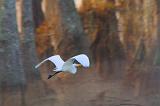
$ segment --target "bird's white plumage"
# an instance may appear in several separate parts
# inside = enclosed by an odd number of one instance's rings
[[[54,55],[56,56],[52,56],[47,59],[49,60],[55,64],[56,68],[56,70],[61,70],[64,63],[65,63],[59,55]]]
[[[48,60],[52,62],[54,65],[55,63],[56,68],[55,68],[57,71],[62,69],[62,67],[64,63],[64,62],[60,56],[58,55],[54,55],[56,56],[52,56],[42,61],[42,62],[35,66],[35,68],[38,68],[40,65]]]
[[[59,55],[55,55],[48,58],[44,60],[34,67],[37,68],[43,63],[48,60],[52,62],[54,64],[55,64],[56,67],[55,70],[52,71],[56,71],[69,72],[71,73],[74,74],[77,72],[77,68],[75,63],[73,62],[76,60],[84,67],[88,67],[90,66],[89,57],[88,59],[87,55],[83,54],[82,54],[72,57],[65,62],[63,61]]]
[[[89,67],[90,65],[89,59],[85,54],[81,54],[73,57],[71,57],[77,60],[83,67]]]
[[[75,65],[73,64],[74,60],[71,58],[69,59],[66,61],[65,61],[64,65],[63,63],[62,71],[66,71],[67,72],[68,71],[72,73],[73,74],[75,74],[77,71],[77,69]]]
[[[77,68],[73,65],[72,64],[71,71],[69,71],[73,74],[75,74],[77,72]]]

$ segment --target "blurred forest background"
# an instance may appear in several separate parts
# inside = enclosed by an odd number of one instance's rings
[[[0,0],[0,106],[160,106],[160,0]],[[60,74],[49,80],[47,80],[48,73],[54,66],[48,62],[44,64],[36,71],[34,66],[44,59],[56,54],[61,55],[64,60],[68,59],[70,57],[81,53],[85,53],[90,57],[91,63],[91,67],[88,69],[79,69],[78,73],[74,75],[70,74]]]

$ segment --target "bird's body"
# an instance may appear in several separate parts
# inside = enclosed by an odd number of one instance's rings
[[[35,68],[37,68],[43,63],[48,60],[52,62],[56,66],[53,71],[56,71],[56,73],[52,75],[50,75],[49,74],[48,79],[57,74],[61,72],[68,72],[74,74],[77,72],[77,67],[81,66],[85,67],[89,67],[90,64],[89,59],[85,54],[82,54],[75,56],[71,58],[64,62],[59,55],[52,56],[42,61],[42,62],[35,66]]]

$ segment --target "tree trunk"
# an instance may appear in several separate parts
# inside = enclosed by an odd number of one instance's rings
[[[80,9],[80,13],[82,17],[83,22],[85,31],[88,35],[90,39],[91,45],[91,49],[93,56],[93,58],[96,64],[96,68],[99,73],[105,77],[107,76],[105,75],[111,75],[113,72],[114,74],[114,69],[113,65],[115,61],[118,61],[124,59],[124,54],[122,45],[118,34],[118,30],[117,23],[118,21],[116,17],[116,11],[114,6],[115,4],[114,0],[104,0],[100,1],[88,0],[90,1],[83,0],[83,5]]]
[[[6,84],[16,85],[25,83],[24,74],[24,72],[22,68],[21,58],[20,45],[18,35],[16,16],[15,4],[15,0],[4,0],[6,1],[2,1],[0,13],[1,13],[0,18],[1,16],[0,25],[0,38],[1,56],[0,54],[1,58],[1,82],[5,82]]]
[[[32,6],[32,0],[21,0],[21,4],[22,16],[21,18],[22,22],[22,26],[19,27],[22,27],[22,33],[19,34],[19,38],[21,38],[20,43],[21,51],[22,51],[21,55],[23,67],[25,73],[26,79],[26,84],[23,86],[21,86],[21,101],[23,106],[34,104],[33,102],[39,100],[39,97],[48,96],[45,91],[45,87],[42,81],[41,79],[40,81],[40,76],[39,71],[35,69],[35,65],[38,64],[37,59],[36,53],[35,40],[35,27],[33,17]],[[36,102],[36,106],[37,104],[39,106],[44,105],[39,102]],[[53,104],[53,99],[50,100],[52,100],[51,104]],[[37,24],[39,24],[38,22]]]
[[[156,0],[157,6],[157,36],[158,34],[157,39],[157,44],[156,48],[157,46],[156,50],[156,54],[154,62],[154,65],[158,65],[159,67],[160,63],[160,1],[158,0]]]
[[[36,28],[41,25],[44,20],[44,14],[43,16],[42,6],[41,5],[43,0],[32,0],[33,16],[34,22],[34,24]]]
[[[38,63],[37,60],[35,44],[35,27],[33,19],[32,4],[32,0],[23,0],[22,9],[23,10],[22,13],[22,28],[23,30],[21,35],[20,35],[22,39],[21,40],[21,44],[23,64],[24,69],[26,74],[27,80],[27,81],[31,81],[32,83],[32,81],[40,78],[39,73],[37,70],[36,72],[34,66]]]
[[[66,0],[59,0],[51,1],[53,0],[48,0],[46,3],[46,10],[45,17],[46,21],[49,20],[48,24],[51,29],[47,32],[51,33],[50,40],[51,38],[51,44],[53,45],[55,53],[62,55],[65,59],[66,59],[76,54],[82,53],[86,53],[86,50],[88,42],[86,38],[87,38],[83,30],[79,15],[78,14],[74,5],[74,4],[73,0],[68,1]]]
[[[153,2],[150,0],[142,1],[138,0],[132,1],[131,0],[127,1],[116,0],[117,4],[123,4],[122,8],[118,10],[117,14],[118,16],[118,22],[120,33],[121,41],[123,44],[124,45],[126,54],[127,54],[128,60],[134,60],[139,44],[142,38],[144,40],[144,44],[146,48],[146,56],[149,57],[153,57],[151,56],[152,54],[154,55],[155,50],[153,50],[155,46],[155,42],[157,38],[156,31],[157,30],[156,25],[156,6],[155,1]],[[154,61],[152,60],[151,60],[152,62]],[[134,7],[136,8],[131,8]]]
[[[19,41],[17,25],[16,17],[16,13],[15,4],[16,6],[15,0],[0,0],[0,59],[1,57],[0,62],[1,66],[0,67],[0,105],[3,106],[21,106],[23,101],[21,101],[22,95],[21,89],[24,84],[25,86],[26,81],[25,80],[24,72],[22,64],[21,56],[20,45]]]
[[[157,5],[155,0],[133,0],[135,1],[130,0],[126,1],[116,0],[117,4],[121,5],[122,3],[123,7],[119,9],[117,13],[121,40],[125,49],[126,55],[127,53],[127,58],[128,72],[127,76],[129,79],[129,83],[134,85],[133,86],[135,87],[135,92],[134,90],[135,95],[139,95],[141,93],[145,93],[140,91],[146,91],[146,89],[145,89],[148,84],[150,77],[151,74],[154,70],[153,66],[154,62],[154,58],[156,53],[157,37],[157,10]]]

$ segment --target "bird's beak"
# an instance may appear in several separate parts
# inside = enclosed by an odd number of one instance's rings
[[[76,67],[81,67],[83,65],[79,64],[76,64]]]

